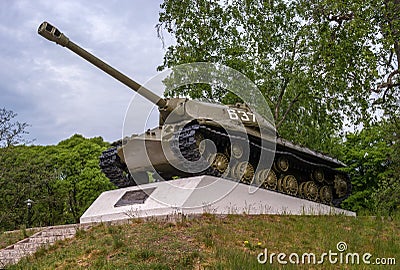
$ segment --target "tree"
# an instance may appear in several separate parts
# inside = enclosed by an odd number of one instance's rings
[[[378,187],[372,194],[372,200],[374,204],[374,210],[379,213],[385,215],[393,215],[400,212],[400,131],[400,120],[399,116],[393,118],[382,128],[386,133],[387,140],[391,145],[391,150],[387,154],[387,160],[386,164],[389,172],[387,177],[378,183]]]
[[[27,204],[24,202],[28,199],[32,199],[38,203],[39,194],[47,197],[48,194],[39,192],[43,183],[46,182],[50,183],[54,181],[55,177],[51,174],[51,170],[47,170],[46,165],[41,158],[45,147],[33,146],[27,146],[21,145],[19,146],[11,146],[0,149],[1,153],[5,153],[0,160],[0,166],[2,169],[2,174],[0,177],[0,196],[3,200],[0,200],[0,228],[14,229],[27,222]],[[42,211],[46,214],[50,212]],[[39,207],[42,205],[39,202]],[[55,211],[55,208],[50,211]]]
[[[88,139],[79,135],[75,135],[70,138],[61,142],[57,145],[43,146],[28,146],[24,145],[10,146],[6,148],[0,148],[0,166],[1,170],[0,181],[0,228],[9,230],[18,228],[28,222],[26,199],[34,200],[30,221],[31,226],[45,226],[72,223],[79,223],[79,218],[95,199],[104,191],[115,188],[113,184],[102,174],[98,164],[98,159],[102,151],[110,146],[101,137]]]
[[[79,218],[95,199],[99,196],[101,192],[115,188],[115,187],[101,171],[99,167],[99,155],[110,145],[99,138],[86,139],[80,135],[75,135],[70,138],[61,142],[57,145],[58,153],[55,161],[59,175],[59,188],[65,192],[65,196],[64,200],[66,211],[68,214],[68,222],[79,223]]]
[[[24,158],[24,155],[17,156],[12,154],[13,146],[22,143],[26,142],[23,137],[25,135],[29,133],[25,130],[29,125],[26,123],[21,123],[15,120],[17,114],[10,110],[3,108],[0,111],[0,185],[2,190],[4,190],[1,202],[0,203],[0,209],[4,210],[0,212],[0,224],[8,223],[11,227],[20,221],[21,214],[17,211],[10,211],[22,202],[23,196],[22,194],[26,191],[27,187],[26,182],[30,180],[21,174],[27,175],[19,171],[14,171],[15,164],[20,164],[27,165],[20,161]],[[12,189],[9,185],[15,185]],[[14,191],[18,191],[15,194]]]
[[[13,119],[18,115],[11,110],[7,110],[3,107],[0,111],[0,147],[5,147],[23,142],[24,142],[23,136],[27,134],[26,128],[29,126],[27,123],[21,123]]]
[[[346,119],[352,124],[369,123],[373,114],[370,107],[371,90],[381,76],[378,71],[383,69],[382,59],[388,56],[397,42],[393,37],[397,28],[388,28],[386,23],[397,24],[399,16],[383,5],[387,2],[397,7],[399,0],[343,1],[286,1],[282,0],[268,1],[238,1],[185,0],[181,1],[165,0],[161,6],[162,10],[159,17],[158,32],[161,38],[164,30],[174,37],[175,43],[167,48],[160,70],[185,63],[204,61],[223,64],[242,72],[254,82],[268,101],[273,113],[278,132],[284,137],[313,148],[330,152],[334,149]],[[225,91],[202,86],[190,86],[173,90],[172,95],[188,95],[194,98],[205,96],[225,103],[235,101],[235,97]],[[386,100],[395,96],[396,91],[386,91]],[[398,88],[398,84],[393,84],[391,89]],[[387,109],[391,103],[385,103]]]
[[[373,213],[390,214],[400,205],[399,189],[400,185],[399,171],[400,167],[399,152],[399,136],[395,130],[392,122],[382,121],[353,134],[348,134],[343,149],[344,153],[343,160],[349,166],[344,169],[349,174],[352,181],[353,187],[352,195],[344,201],[343,206],[354,211],[368,211]]]
[[[378,73],[379,77],[376,81],[376,86],[372,89],[378,96],[374,103],[381,106],[389,117],[400,114],[400,73],[399,69],[400,65],[400,0],[384,0],[377,2],[380,4],[380,8],[375,19],[379,27],[379,36],[381,49],[378,56],[379,64],[380,68]]]

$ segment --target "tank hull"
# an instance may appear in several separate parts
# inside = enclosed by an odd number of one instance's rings
[[[133,174],[141,172],[150,172],[159,174],[159,177],[155,174],[154,177],[166,179],[170,179],[174,176],[180,175],[181,176],[187,176],[191,175],[175,168],[172,164],[178,163],[179,161],[178,157],[174,154],[168,144],[162,142],[161,135],[162,130],[159,127],[149,130],[145,133],[135,137],[128,139],[124,145],[118,149],[118,154],[120,161],[127,165],[127,169]]]
[[[351,184],[348,176],[336,169],[344,166],[340,161],[307,148],[299,146],[281,138],[276,139],[276,148],[262,146],[259,138],[239,133],[230,134],[214,125],[206,125],[193,121],[175,134],[175,140],[171,139],[166,143],[162,141],[162,128],[152,129],[141,135],[129,138],[124,145],[120,146],[115,154],[123,165],[127,177],[133,179],[129,184],[120,180],[116,181],[110,178],[117,186],[122,187],[143,183],[143,173],[152,175],[153,180],[170,180],[176,177],[184,177],[202,175],[210,175],[225,178],[281,193],[329,205],[338,206],[351,193]],[[206,152],[201,152],[199,148],[199,138],[212,140],[216,146],[217,156],[207,157],[207,169],[191,173],[187,169],[191,164],[200,162],[200,156],[207,156]],[[247,136],[249,147],[251,154],[244,159],[232,157],[231,142]],[[260,164],[259,159],[262,152],[274,161],[270,164]],[[184,166],[185,170],[178,169],[171,164],[180,164]],[[179,141],[179,145],[172,142]],[[226,160],[233,160],[231,164]]]

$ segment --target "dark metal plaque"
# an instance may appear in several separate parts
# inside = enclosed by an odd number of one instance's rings
[[[156,188],[151,188],[142,190],[127,191],[121,198],[114,206],[114,207],[118,207],[130,205],[139,204],[143,204],[151,194]]]

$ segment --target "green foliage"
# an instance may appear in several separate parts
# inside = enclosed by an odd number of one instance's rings
[[[343,127],[345,117],[355,124],[370,121],[374,112],[370,102],[371,88],[390,89],[383,94],[377,90],[377,95],[372,99],[378,99],[385,95],[383,108],[387,109],[396,102],[395,97],[399,95],[399,86],[394,73],[391,86],[379,84],[391,72],[397,70],[400,57],[400,47],[396,51],[398,32],[392,25],[398,25],[400,16],[391,16],[398,13],[398,2],[389,0],[355,1],[283,1],[238,1],[185,0],[181,1],[165,0],[161,6],[158,29],[161,39],[164,30],[174,38],[173,44],[167,48],[160,70],[185,63],[198,62],[210,62],[223,64],[242,72],[256,84],[270,105],[280,135],[295,142],[330,153],[338,141],[337,136]],[[237,97],[215,86],[191,85],[174,89],[170,94],[189,96],[193,98],[205,97],[227,103],[237,102]],[[388,5],[396,7],[389,10]]]
[[[375,125],[365,128],[361,131],[353,134],[349,134],[344,145],[344,161],[348,166],[345,170],[349,173],[352,181],[353,187],[352,195],[343,203],[344,206],[355,211],[365,210],[374,213],[390,214],[400,206],[399,190],[400,180],[398,172],[400,167],[399,159],[399,139],[392,136],[398,136],[394,129],[394,125],[389,122],[383,121]]]
[[[382,180],[379,184],[378,187],[372,194],[371,197],[373,202],[373,206],[376,212],[380,215],[384,215],[384,216],[388,215],[392,216],[400,212],[400,183],[399,178],[390,178]]]
[[[87,139],[80,135],[75,135],[57,145],[47,146],[12,146],[0,149],[0,198],[0,229],[14,229],[23,224],[30,226],[44,226],[69,223],[79,223],[79,218],[101,192],[115,188],[102,173],[98,165],[98,159],[102,151],[110,145],[99,138]],[[27,198],[34,201],[32,208],[28,209],[26,202]]]
[[[98,159],[102,151],[108,147],[107,143],[103,142],[101,138],[86,139],[80,135],[75,135],[70,138],[57,144],[59,151],[55,160],[56,164],[58,164],[59,176],[62,181],[59,181],[60,189],[64,191],[68,199],[66,207],[68,207],[70,216],[68,222],[78,223],[80,217],[83,213],[103,190],[113,189],[113,185],[109,181],[101,172],[98,165]]]
[[[393,117],[391,122],[390,122],[383,128],[387,133],[387,138],[391,143],[391,151],[387,155],[387,163],[388,169],[383,176],[385,176],[383,180],[379,182],[378,187],[372,194],[372,198],[374,203],[374,207],[379,214],[386,215],[393,215],[397,212],[400,213],[400,131],[400,118]]]

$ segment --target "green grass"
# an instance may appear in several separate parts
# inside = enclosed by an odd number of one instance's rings
[[[17,242],[23,239],[32,235],[38,231],[38,229],[27,229],[23,228],[20,230],[4,232],[0,233],[0,249],[4,248]]]
[[[280,265],[275,258],[273,264],[259,264],[256,256],[267,248],[269,254],[284,252],[288,256],[292,253],[315,253],[318,261],[323,252],[337,252],[336,244],[342,240],[348,245],[346,252],[362,254],[368,252],[373,255],[371,262],[375,257],[396,258],[396,264],[400,265],[400,221],[370,217],[320,216],[277,216],[263,215],[259,216],[231,215],[224,217],[216,217],[209,214],[195,219],[184,219],[178,223],[134,220],[129,224],[109,226],[103,224],[94,227],[88,231],[79,231],[75,238],[60,242],[50,247],[40,250],[32,256],[22,260],[19,264],[9,267],[9,269],[283,269],[371,269],[371,265],[363,265],[330,264],[327,257],[323,265]],[[388,270],[394,266],[387,266]]]

